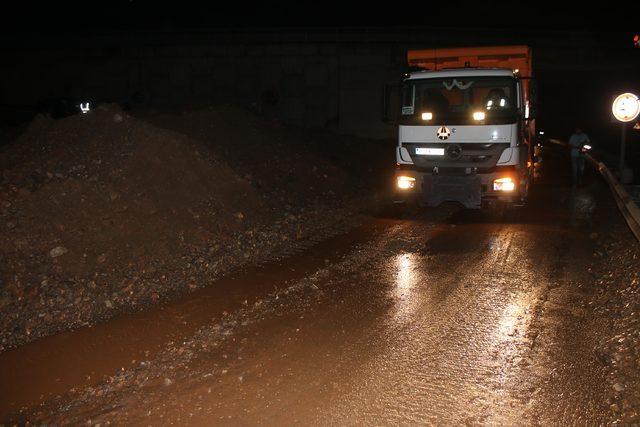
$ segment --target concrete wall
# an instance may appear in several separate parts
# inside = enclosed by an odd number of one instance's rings
[[[382,89],[385,83],[398,80],[404,67],[406,49],[418,47],[489,44],[497,42],[495,33],[486,35],[469,31],[427,33],[419,29],[390,30],[358,29],[354,30],[225,32],[214,33],[113,35],[71,36],[55,39],[3,40],[0,58],[2,72],[0,102],[5,108],[29,107],[52,98],[65,97],[110,102],[130,101],[147,107],[177,110],[220,103],[240,104],[287,123],[304,127],[327,128],[367,137],[392,138],[396,129],[381,121]],[[575,67],[576,59],[588,53],[572,44],[562,46],[552,35],[548,37],[551,48],[535,49],[535,65],[548,64],[553,75],[561,75],[563,66]],[[523,43],[523,39],[511,39],[509,43]]]
[[[328,128],[369,137],[390,137],[393,128],[381,122],[382,87],[391,75],[397,80],[403,65],[402,55],[394,55],[398,48],[390,44],[282,41],[277,42],[218,40],[214,38],[204,43],[154,43],[135,41],[102,42],[95,46],[50,47],[15,50],[3,55],[2,66],[6,76],[2,79],[1,104],[6,105],[32,106],[53,98],[63,97],[95,100],[102,102],[130,100],[144,106],[163,109],[181,109],[220,103],[232,103],[246,106],[289,124],[315,128]]]

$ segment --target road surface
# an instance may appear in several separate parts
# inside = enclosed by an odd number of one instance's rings
[[[0,418],[12,421],[39,420],[58,422],[117,423],[131,425],[180,424],[422,424],[426,423],[557,424],[601,424],[611,420],[604,369],[593,349],[598,326],[591,321],[584,301],[592,280],[586,266],[593,252],[589,232],[598,204],[589,188],[575,191],[547,185],[538,190],[528,208],[505,215],[482,214],[449,207],[416,212],[400,219],[369,216],[357,227],[284,260],[242,272],[177,301],[96,326],[50,337],[0,355],[0,381],[4,387]]]

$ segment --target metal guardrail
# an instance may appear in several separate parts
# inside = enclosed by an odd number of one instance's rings
[[[611,172],[604,163],[597,160],[589,154],[585,154],[586,158],[600,173],[612,191],[617,205],[631,231],[639,242],[640,240],[640,210],[628,193]],[[552,143],[564,146],[568,145],[566,142],[555,139],[549,139]]]

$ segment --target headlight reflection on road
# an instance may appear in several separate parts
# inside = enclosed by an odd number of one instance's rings
[[[396,275],[395,280],[395,286],[392,292],[392,296],[395,301],[395,317],[399,317],[404,318],[412,313],[415,307],[419,302],[413,291],[418,281],[419,275],[415,265],[419,255],[411,253],[404,253],[396,256],[392,261],[395,266]]]
[[[412,289],[416,281],[414,266],[414,259],[415,255],[410,253],[399,254],[396,258],[397,270],[397,277],[396,282],[398,294],[399,296]]]
[[[532,320],[531,304],[532,302],[531,295],[522,294],[514,299],[505,307],[499,320],[495,332],[495,345],[501,360],[501,366],[508,366],[509,363],[518,363],[527,352],[528,346],[527,332]]]
[[[531,295],[522,294],[512,296],[497,320],[496,327],[493,334],[492,357],[491,363],[495,363],[495,378],[506,387],[511,383],[523,381],[521,368],[523,363],[527,363],[527,355],[530,350],[530,343],[527,337],[527,333],[533,317],[531,306],[533,300]]]
[[[519,327],[523,324],[526,313],[525,307],[521,306],[520,301],[514,301],[506,307],[500,320],[498,334],[501,339],[506,339],[506,337],[512,337],[516,335],[520,332]]]

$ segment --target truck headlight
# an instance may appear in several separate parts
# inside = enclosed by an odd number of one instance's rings
[[[510,192],[514,190],[515,188],[515,184],[512,179],[513,178],[507,177],[503,177],[505,178],[500,178],[493,181],[493,190],[496,191]]]
[[[415,184],[415,178],[408,176],[398,176],[397,179],[397,185],[399,189],[405,190],[409,189],[414,188]]]

